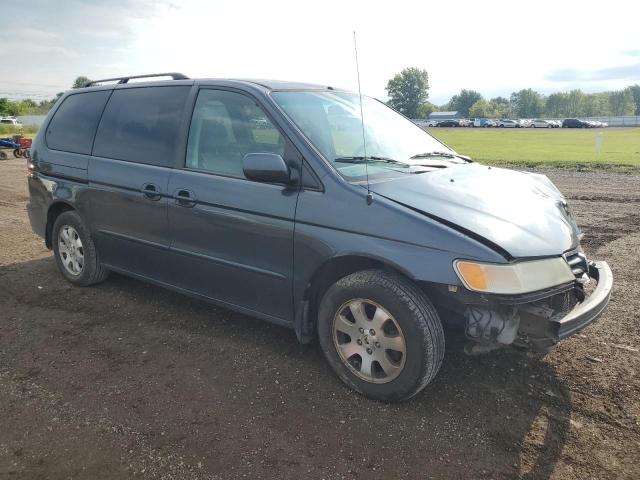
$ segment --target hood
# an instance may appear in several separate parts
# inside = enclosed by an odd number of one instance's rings
[[[558,255],[577,246],[580,231],[563,196],[546,176],[492,167],[471,163],[433,171],[428,173],[406,175],[396,180],[370,185],[371,190],[380,195],[450,224],[454,224],[483,238],[503,249],[514,258]]]

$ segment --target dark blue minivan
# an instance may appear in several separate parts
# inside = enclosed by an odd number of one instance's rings
[[[132,77],[104,80],[67,92],[56,102],[33,143],[28,168],[30,199],[28,210],[32,226],[52,250],[62,275],[74,285],[85,286],[101,282],[114,270],[294,329],[301,343],[317,338],[330,365],[348,386],[372,398],[390,401],[412,397],[435,377],[444,356],[443,321],[467,337],[467,353],[479,353],[510,344],[543,350],[584,327],[600,315],[609,301],[613,275],[605,262],[589,262],[580,245],[581,233],[563,196],[545,176],[485,166],[459,154],[377,100],[330,87],[286,82],[249,80],[192,80],[180,74],[161,74],[170,80],[131,82]]]

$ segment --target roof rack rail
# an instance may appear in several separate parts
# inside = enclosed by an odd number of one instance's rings
[[[117,81],[118,84],[126,84],[129,80],[134,79],[144,78],[161,77],[172,77],[173,80],[186,80],[190,78],[185,75],[180,73],[174,72],[170,72],[168,73],[162,73],[119,77],[104,79],[96,80],[92,80],[86,83],[83,87],[89,87],[100,83],[105,82]]]

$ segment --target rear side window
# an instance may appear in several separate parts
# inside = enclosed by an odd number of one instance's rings
[[[48,126],[45,137],[47,145],[51,149],[83,154],[90,154],[92,145],[99,120],[111,91],[103,90],[69,95],[58,108]]]
[[[176,143],[186,99],[191,86],[164,86],[162,87],[146,87],[115,90],[103,114],[95,140],[93,155],[115,159],[162,166],[172,166],[175,158]]]

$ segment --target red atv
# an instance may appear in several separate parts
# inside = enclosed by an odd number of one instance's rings
[[[5,148],[12,149],[14,156],[18,158],[23,157],[29,157],[30,149],[32,144],[32,140],[24,137],[20,135],[15,135],[17,136],[6,138],[0,138],[0,148]],[[0,158],[4,159],[8,157],[4,152],[0,152]]]
[[[24,156],[28,158],[29,157],[30,149],[32,144],[32,140],[28,138],[25,138],[21,136],[16,136],[14,138],[19,147],[18,149],[14,150],[14,154],[16,157],[20,157]]]

